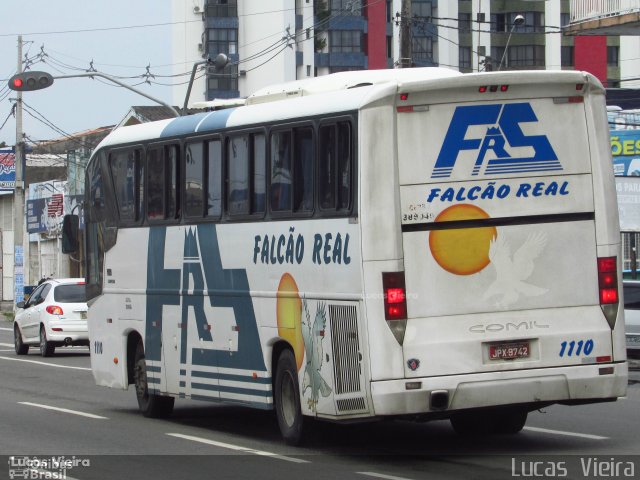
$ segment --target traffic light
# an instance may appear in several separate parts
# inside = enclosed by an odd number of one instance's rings
[[[30,91],[43,89],[51,86],[54,80],[50,73],[39,71],[29,71],[12,76],[9,80],[8,85],[11,90],[20,91]]]

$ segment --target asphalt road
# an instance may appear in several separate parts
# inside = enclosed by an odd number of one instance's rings
[[[37,464],[63,455],[67,465],[78,465],[65,471],[66,478],[79,480],[125,478],[148,479],[226,478],[279,479],[393,479],[513,478],[513,469],[523,472],[528,468],[565,468],[568,478],[584,478],[582,468],[585,464],[620,462],[617,478],[625,478],[625,462],[633,460],[635,470],[640,469],[640,456],[624,457],[640,453],[640,414],[640,371],[633,371],[627,397],[616,402],[576,407],[554,406],[530,414],[525,430],[516,436],[460,437],[453,432],[448,421],[418,423],[395,421],[348,425],[308,421],[306,425],[307,438],[304,447],[294,448],[282,444],[273,413],[185,400],[177,401],[173,416],[166,420],[146,419],[138,413],[133,388],[126,392],[94,386],[88,349],[78,347],[59,349],[53,358],[41,358],[37,348],[32,348],[28,356],[17,357],[13,350],[12,323],[0,321],[0,456],[0,478],[53,478],[44,473],[61,470]]]

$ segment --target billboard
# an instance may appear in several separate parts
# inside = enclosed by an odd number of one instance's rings
[[[13,193],[15,186],[15,180],[16,176],[15,167],[15,154],[11,148],[0,149],[0,195],[2,194]]]
[[[616,177],[616,185],[620,223],[620,228],[622,232],[640,231],[640,176],[635,176],[631,177]]]

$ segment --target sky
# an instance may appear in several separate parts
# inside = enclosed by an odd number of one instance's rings
[[[30,70],[44,70],[55,76],[72,74],[89,69],[92,61],[95,69],[113,76],[134,77],[122,80],[167,103],[172,103],[172,90],[169,84],[188,81],[188,76],[175,78],[160,76],[172,74],[171,60],[171,0],[34,0],[14,2],[3,0],[0,10],[3,22],[0,31],[0,124],[0,141],[14,146],[16,137],[14,116],[10,115],[16,92],[7,89],[7,81],[17,70],[17,55],[18,35],[23,34],[23,52],[30,60]],[[132,105],[156,105],[152,101],[121,87],[86,78],[57,79],[49,89],[23,93],[23,129],[30,141],[60,138],[65,134],[116,124],[123,119]],[[148,71],[156,76],[149,85],[142,76]]]

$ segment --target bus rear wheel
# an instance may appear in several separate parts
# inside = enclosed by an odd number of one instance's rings
[[[149,393],[146,363],[143,344],[139,342],[136,349],[134,364],[134,378],[136,394],[139,408],[145,417],[156,418],[163,418],[169,416],[172,412],[175,400],[173,397],[163,396]]]
[[[277,364],[275,384],[275,405],[278,425],[285,442],[289,445],[299,445],[302,439],[303,423],[303,417],[301,409],[298,378],[295,359],[291,350],[286,349],[280,354]]]
[[[463,412],[455,414],[450,420],[453,428],[458,434],[465,435],[500,434],[516,434],[522,430],[526,422],[528,413],[526,410],[518,408],[503,408],[489,411]]]

